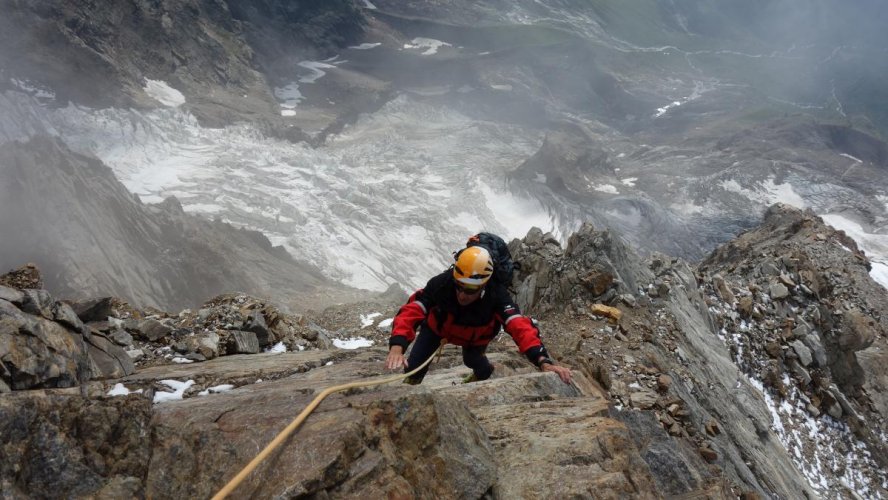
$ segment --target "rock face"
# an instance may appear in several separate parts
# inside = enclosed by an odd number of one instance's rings
[[[888,308],[888,295],[868,274],[870,264],[848,236],[827,226],[815,214],[778,204],[767,210],[763,224],[716,250],[699,268],[717,328],[724,337],[736,365],[753,379],[763,381],[766,398],[777,422],[780,438],[804,465],[831,457],[837,448],[848,460],[842,465],[869,474],[867,467],[888,464],[888,454],[883,437],[888,420],[884,368],[888,360],[888,319],[883,315]],[[841,443],[849,436],[828,433],[829,419],[838,420],[865,444],[869,458],[859,457]],[[747,300],[745,306],[719,299],[713,288],[712,275],[720,272],[735,295]],[[821,429],[815,441],[792,438],[798,427]],[[820,473],[817,467],[800,465],[803,470],[809,467],[808,478]]]
[[[454,386],[466,368],[436,368],[421,387],[396,386],[362,390],[327,398],[304,426],[235,490],[236,497],[321,495],[378,498],[393,495],[444,498],[481,498],[486,492],[500,498],[533,497],[545,491],[584,495],[604,490],[606,499],[627,495],[653,498],[659,495],[623,424],[607,416],[607,404],[601,392],[579,374],[575,386],[567,386],[553,375],[536,373],[514,354],[493,356],[505,376],[481,383]],[[147,422],[147,400],[139,395],[86,401],[78,396],[42,396],[22,392],[0,401],[0,432],[12,456],[31,446],[35,464],[68,456],[64,473],[55,475],[49,484],[34,484],[33,472],[2,468],[4,484],[16,484],[22,494],[38,494],[48,488],[72,488],[77,476],[70,472],[80,467],[88,477],[74,491],[85,495],[117,490],[150,497],[211,496],[258,452],[257,443],[268,443],[321,388],[380,373],[382,350],[347,353],[347,358],[286,379],[244,386],[231,392],[156,405]],[[213,373],[232,375],[222,366],[230,361],[221,359],[194,366],[151,370],[124,380],[129,387],[156,381],[158,376],[201,379]],[[236,363],[244,373],[258,374],[290,369],[299,358],[311,359],[312,353],[262,356],[265,361],[250,369],[246,363]],[[40,418],[56,419],[51,434],[67,441],[55,449],[27,432],[16,432],[19,422],[34,422],[39,409]],[[91,417],[97,418],[89,435],[76,435],[72,431]],[[113,454],[126,454],[129,460],[100,468]],[[455,349],[441,360],[444,365],[460,364]],[[116,428],[117,437],[98,446],[101,438]],[[97,416],[102,412],[113,414],[113,418]],[[87,404],[90,410],[71,410]],[[545,401],[557,393],[562,399]],[[522,366],[517,372],[506,365]]]
[[[866,261],[812,215],[779,206],[768,212],[764,226],[714,253],[697,272],[680,260],[656,256],[644,264],[609,233],[583,227],[564,250],[536,229],[511,247],[526,265],[513,284],[536,293],[528,304],[540,321],[542,336],[556,360],[574,368],[571,385],[531,367],[502,335],[487,350],[496,367],[492,380],[462,384],[466,371],[457,349],[447,348],[421,386],[385,385],[333,395],[235,491],[235,497],[334,497],[537,498],[543,496],[609,498],[793,498],[797,496],[884,494],[884,429],[884,372],[866,369],[885,362],[879,308],[886,295],[866,276]],[[174,315],[133,309],[113,298],[66,305],[40,290],[0,287],[1,325],[26,315],[70,329],[79,323],[105,340],[143,351],[138,370],[115,380],[90,380],[78,389],[16,390],[0,399],[0,438],[5,456],[28,458],[0,464],[0,485],[19,496],[42,496],[53,489],[100,497],[208,497],[222,487],[324,387],[383,375],[384,348],[327,349],[331,338],[363,336],[370,304],[334,307],[318,320],[285,315],[268,304],[240,294],[219,296],[196,311]],[[260,335],[300,352],[224,355],[231,341],[247,333],[255,351]],[[863,368],[862,378],[833,378],[842,358]],[[34,471],[53,463],[53,478],[41,484]],[[767,284],[786,286],[788,296],[774,299]],[[383,344],[386,334],[381,326],[375,339]]]
[[[277,115],[272,95],[264,77],[251,66],[252,51],[243,38],[240,24],[232,18],[225,2],[192,0],[172,6],[138,0],[127,1],[104,6],[84,1],[61,4],[53,2],[7,2],[4,8],[6,14],[0,24],[1,66],[12,75],[55,89],[62,102],[71,101],[92,107],[121,106],[154,106],[158,104],[142,91],[147,79],[165,81],[185,95],[188,108],[207,125],[216,126],[245,117],[262,118]]]
[[[114,295],[139,305],[175,309],[195,306],[220,293],[237,290],[262,296],[276,297],[279,303],[302,309],[344,299],[351,293],[346,288],[330,282],[315,267],[295,262],[281,247],[274,247],[259,233],[237,229],[227,224],[205,220],[186,214],[173,197],[158,205],[144,206],[116,180],[110,169],[95,159],[73,153],[57,139],[39,138],[26,143],[6,143],[0,150],[0,270],[34,260],[51,279],[47,286],[54,294],[72,299]]]
[[[513,284],[517,301],[524,311],[531,313],[543,313],[568,303],[575,307],[584,307],[586,302],[593,299],[604,303],[617,303],[621,294],[634,294],[638,289],[646,271],[639,258],[631,253],[619,237],[606,231],[596,231],[591,224],[585,224],[569,240],[565,251],[551,234],[544,235],[538,228],[533,228],[523,240],[513,240],[510,244],[510,251],[515,261],[520,262],[522,267],[520,271],[515,273]]]
[[[17,290],[0,285],[0,379],[6,389],[19,390],[38,388],[64,388],[86,383],[91,379],[118,377],[128,375],[134,371],[133,362],[120,346],[116,345],[101,333],[86,326],[67,303],[56,301],[45,290],[29,289]],[[24,270],[35,278],[32,282],[41,283],[38,270],[32,264],[19,271],[0,276],[0,282],[17,282],[16,278]]]
[[[94,495],[100,498],[130,498],[138,496],[141,490],[141,478],[150,457],[144,443],[148,441],[152,411],[150,401],[143,398],[86,399],[78,395],[44,394],[37,391],[20,391],[0,398],[0,429],[2,456],[0,463],[0,488],[8,498],[53,498],[63,491],[72,496]]]

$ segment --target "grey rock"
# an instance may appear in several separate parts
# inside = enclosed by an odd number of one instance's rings
[[[87,331],[86,327],[70,306],[63,302],[55,302],[52,307],[52,319],[77,332],[83,333]]]
[[[771,299],[778,300],[783,299],[789,296],[789,292],[786,286],[781,283],[772,283],[769,287],[769,294]]]
[[[146,355],[141,348],[134,347],[128,348],[130,349],[125,349],[125,353],[134,361],[137,361]]]
[[[4,300],[14,304],[20,306],[24,298],[24,294],[19,290],[0,285],[0,300]]]
[[[255,333],[260,347],[266,347],[272,344],[275,340],[274,336],[269,330],[261,310],[256,309],[251,312],[244,322],[243,327],[243,331],[247,331]]]
[[[813,360],[812,354],[810,349],[800,340],[796,340],[790,343],[790,344],[798,356],[798,358],[802,365],[806,367],[810,365]]]
[[[8,315],[0,317],[0,357],[3,361],[0,371],[3,380],[14,390],[37,388],[71,387],[88,380],[89,374],[82,368],[86,363],[86,355],[83,348],[83,337],[79,334],[74,334],[59,324],[42,318],[20,313],[18,317]],[[0,309],[5,304],[15,308],[5,301],[0,301]]]
[[[135,369],[132,358],[120,347],[101,335],[91,334],[87,340],[93,378],[119,378],[133,373]]]
[[[860,416],[857,411],[845,395],[835,384],[831,384],[829,388],[829,392],[835,399],[841,407],[843,413],[851,416],[857,420],[860,420]]]
[[[72,308],[78,316],[84,322],[105,321],[114,315],[111,297],[98,298],[78,301],[71,303]]]
[[[23,290],[24,298],[22,304],[22,311],[34,315],[38,315],[50,320],[53,319],[53,314],[52,309],[54,301],[48,291],[36,289],[27,289]]]
[[[524,240],[525,244],[530,246],[534,246],[542,244],[543,238],[543,233],[541,229],[534,226],[528,232]]]
[[[840,420],[843,414],[841,406],[838,402],[831,404],[831,406],[827,409],[827,413],[833,418],[837,420]]]
[[[637,301],[636,297],[632,294],[619,294],[619,300],[625,304],[633,308],[637,307]]]
[[[211,359],[220,355],[220,336],[215,332],[207,332],[197,336],[197,343],[198,341],[197,351],[203,355],[207,359]]]
[[[819,367],[826,367],[828,364],[828,356],[820,340],[818,333],[813,332],[800,338],[801,340],[811,351],[815,361]]]
[[[646,390],[639,391],[630,393],[630,400],[633,407],[641,409],[651,409],[656,403],[658,396],[654,391]]]
[[[785,274],[781,273],[779,277],[780,282],[786,286],[790,288],[795,287],[796,283],[792,280],[792,278]]]
[[[254,332],[250,332],[235,330],[231,330],[229,340],[227,351],[228,354],[253,354],[261,352],[258,340]]]
[[[807,323],[800,319],[798,324],[793,330],[793,336],[796,338],[803,338],[810,333],[811,329]]]
[[[765,261],[761,266],[760,271],[763,276],[777,276],[781,274],[780,270],[774,262],[770,261]]]
[[[812,379],[808,371],[797,361],[797,360],[793,359],[788,361],[788,364],[793,373],[801,380],[803,387],[806,387],[811,383]]]
[[[17,307],[10,302],[0,299],[0,318],[9,317],[17,321],[24,322],[26,315]]]
[[[121,329],[117,329],[110,333],[109,337],[117,344],[124,347],[133,345],[133,337],[126,331]]]
[[[126,328],[132,332],[135,338],[141,339],[154,342],[164,337],[170,333],[173,329],[154,319],[148,319],[140,321],[127,321]]]
[[[682,440],[672,438],[667,434],[651,412],[626,411],[617,413],[616,417],[626,425],[643,459],[648,466],[656,484],[659,495],[673,497],[679,497],[699,490],[711,476],[709,469],[695,450]]]
[[[4,394],[12,392],[12,390],[1,378],[0,380],[0,394]]]

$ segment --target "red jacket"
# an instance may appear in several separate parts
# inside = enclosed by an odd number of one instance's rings
[[[399,345],[405,349],[415,339],[417,328],[428,328],[435,334],[446,339],[449,343],[461,346],[486,346],[499,332],[502,327],[511,336],[521,352],[534,364],[542,356],[548,357],[540,338],[540,332],[531,320],[522,314],[504,286],[495,284],[487,287],[480,298],[465,307],[459,304],[456,297],[456,289],[450,270],[432,278],[424,288],[415,292],[401,308],[394,319],[390,345]]]

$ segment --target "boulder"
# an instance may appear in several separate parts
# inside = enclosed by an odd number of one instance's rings
[[[0,315],[0,355],[3,365],[0,375],[6,384],[16,390],[44,387],[71,387],[87,380],[89,376],[85,369],[87,365],[87,354],[84,349],[83,338],[80,333],[72,333],[61,325],[43,318],[25,314],[11,315],[8,310]],[[0,309],[4,309],[3,304],[8,302],[0,301]]]
[[[769,287],[769,294],[772,300],[780,300],[785,298],[789,296],[789,291],[786,286],[781,283],[772,283]]]
[[[72,302],[70,305],[80,319],[84,322],[105,321],[110,317],[114,316],[114,312],[111,297],[105,297],[103,298],[98,298]]]
[[[254,354],[260,352],[259,342],[255,333],[235,330],[229,332],[230,336],[229,336],[226,350],[228,354]]]
[[[803,366],[807,367],[812,363],[813,359],[811,351],[801,340],[796,340],[790,343],[790,344],[797,355],[800,362]]]
[[[140,321],[131,320],[126,322],[126,327],[133,335],[136,338],[152,342],[155,342],[164,337],[172,331],[172,328],[155,319],[149,319]]]
[[[90,334],[87,339],[88,348],[92,377],[97,379],[112,378],[119,378],[133,373],[135,369],[132,357],[121,347],[102,335],[94,334]]]
[[[275,342],[275,337],[270,331],[267,325],[264,317],[262,311],[257,309],[252,311],[247,317],[242,327],[243,331],[253,332],[256,336],[260,348],[261,347],[266,347]]]

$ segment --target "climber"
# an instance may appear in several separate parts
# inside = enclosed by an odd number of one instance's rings
[[[571,383],[571,372],[568,368],[556,365],[549,357],[540,337],[538,327],[527,317],[522,315],[505,285],[490,279],[494,268],[490,253],[483,246],[472,246],[461,251],[450,269],[430,279],[425,287],[415,292],[401,308],[394,319],[389,353],[385,361],[386,368],[391,370],[419,366],[435,352],[443,337],[449,343],[462,346],[464,364],[474,371],[464,382],[487,380],[495,370],[485,354],[488,345],[500,331],[501,326],[513,339],[522,353],[542,371],[556,373],[564,383]],[[421,383],[427,371],[428,367],[404,381],[413,385]],[[416,341],[407,360],[403,354],[415,337]],[[414,335],[418,326],[419,336]]]

